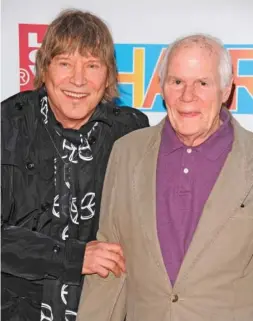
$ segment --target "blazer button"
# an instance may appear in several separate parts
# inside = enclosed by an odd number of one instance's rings
[[[33,170],[35,168],[35,164],[33,162],[29,162],[26,164],[26,168],[29,170]]]
[[[173,294],[171,298],[171,302],[175,303],[176,302],[180,299],[179,298],[177,294]]]
[[[22,103],[19,102],[15,104],[15,108],[18,110],[22,110],[23,106]]]

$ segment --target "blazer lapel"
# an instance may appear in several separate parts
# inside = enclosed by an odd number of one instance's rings
[[[212,191],[205,205],[203,212],[189,248],[184,259],[175,284],[175,288],[186,279],[198,260],[204,253],[206,249],[210,246],[213,239],[220,233],[230,217],[234,215],[235,211],[241,204],[249,190],[253,182],[253,159],[250,161],[245,158],[244,146],[242,146],[243,142],[243,136],[239,137],[242,130],[237,123],[233,120],[235,133],[235,138],[232,149],[228,157]]]
[[[168,290],[171,289],[170,281],[167,274],[164,264],[160,248],[160,246],[157,234],[156,213],[156,171],[158,154],[161,140],[161,134],[164,124],[164,120],[156,126],[153,127],[154,132],[147,147],[146,152],[142,157],[136,167],[133,175],[134,179],[133,182],[134,194],[136,198],[136,208],[137,210],[136,215],[138,215],[142,232],[145,238],[145,243],[147,243],[147,249],[150,253],[156,264],[158,269],[156,276],[160,278],[162,282],[166,282],[169,286]]]

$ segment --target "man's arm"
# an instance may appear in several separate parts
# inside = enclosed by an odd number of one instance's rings
[[[23,163],[16,160],[17,146],[20,146],[21,134],[19,129],[20,119],[20,115],[16,107],[18,99],[15,97],[9,99],[1,104],[2,117],[1,136],[1,150],[2,154],[1,179],[1,226],[2,272],[29,280],[40,280],[46,278],[61,278],[65,283],[74,284],[79,284],[81,280],[81,274],[84,252],[86,244],[75,240],[69,240],[65,242],[60,242],[36,230],[37,222],[43,214],[40,208],[36,209],[25,216],[21,215],[22,220],[16,216],[18,212],[23,210],[19,207],[23,200],[17,202],[17,198],[24,194],[22,180],[22,171],[20,167]],[[29,105],[32,114],[33,106]]]
[[[13,177],[15,170],[13,166],[2,166],[2,179],[1,192],[2,196],[1,225],[2,240],[1,244],[2,252],[2,272],[12,275],[30,280],[41,280],[45,278],[52,278],[59,279],[68,284],[79,284],[81,280],[81,274],[90,274],[97,273],[101,276],[106,277],[111,270],[118,277],[124,270],[124,261],[122,251],[120,245],[104,243],[97,241],[87,243],[75,240],[58,241],[38,231],[34,231],[26,226],[18,225],[15,218],[15,200],[13,186]],[[34,211],[27,219],[36,223],[36,219],[42,214],[38,211]],[[26,224],[31,226],[32,223]]]
[[[124,270],[123,260],[120,254],[121,250],[120,245],[110,245],[97,242],[91,242],[87,244],[77,240],[58,241],[35,228],[44,214],[40,208],[34,210],[27,214],[22,216],[22,221],[16,216],[17,212],[21,210],[18,204],[22,204],[22,199],[17,200],[23,187],[22,180],[21,171],[18,165],[14,162],[17,152],[17,148],[20,144],[19,141],[23,139],[19,124],[23,113],[16,106],[19,100],[16,96],[1,103],[2,119],[1,133],[2,147],[2,182],[1,186],[2,206],[1,215],[2,245],[2,272],[15,276],[30,280],[41,280],[45,278],[51,278],[60,279],[65,283],[78,285],[81,281],[81,275],[95,273],[106,276],[108,270],[118,275]],[[31,114],[35,108],[31,105],[27,106],[28,102],[22,108],[31,108]],[[17,187],[16,182],[20,182]],[[21,193],[26,197],[26,193]],[[113,261],[117,261],[116,266]]]
[[[60,278],[65,282],[71,284],[79,284],[81,280],[81,272],[85,243],[74,240],[68,240],[64,243],[53,239],[50,237],[39,232],[23,226],[18,226],[12,222],[12,216],[15,216],[15,200],[13,196],[12,183],[12,178],[14,170],[12,166],[2,166],[2,181],[1,192],[2,196],[1,225],[1,246],[2,272],[15,276],[30,280],[41,280],[45,278]],[[39,213],[34,214],[39,216]],[[28,220],[33,219],[29,217]]]
[[[85,278],[83,289],[78,312],[77,321],[83,321],[87,320],[98,321],[123,321],[126,313],[125,301],[126,301],[125,285],[126,275],[124,274],[117,278],[111,272],[107,278],[101,278],[97,275],[90,275]],[[120,243],[120,239],[117,227],[114,220],[115,210],[116,192],[119,187],[117,184],[117,170],[118,166],[117,151],[117,142],[113,148],[108,164],[105,178],[101,204],[100,225],[97,237],[98,240],[103,242]]]

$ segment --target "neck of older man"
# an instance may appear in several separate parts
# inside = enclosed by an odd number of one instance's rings
[[[208,131],[205,131],[207,132],[191,135],[183,135],[177,132],[176,133],[177,136],[182,143],[187,146],[193,147],[198,146],[206,141],[211,135],[217,131],[222,124],[223,123],[218,114],[217,116],[214,120]]]

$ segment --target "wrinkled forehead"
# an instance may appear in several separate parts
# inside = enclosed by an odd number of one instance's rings
[[[187,68],[194,67],[198,66],[199,69],[203,71],[209,71],[212,73],[217,73],[219,68],[220,57],[219,52],[219,47],[209,41],[200,40],[196,41],[187,40],[177,45],[172,49],[170,54],[168,58],[168,71],[172,69],[178,68],[182,71],[182,68]],[[186,69],[184,73],[187,73]]]
[[[191,47],[199,47],[199,48],[207,51],[211,54],[213,54],[217,53],[218,49],[218,45],[213,41],[204,37],[205,36],[201,37],[200,36],[196,37],[192,36],[194,37],[188,37],[190,38],[183,40],[180,44],[179,42],[178,47],[188,48]]]
[[[176,45],[175,46],[172,50],[170,55],[169,60],[171,60],[176,57],[181,56],[181,57],[185,55],[187,58],[187,54],[192,53],[190,54],[197,57],[195,58],[208,58],[216,62],[219,58],[220,49],[217,44],[211,41],[204,38],[194,38],[192,39],[188,39]]]

